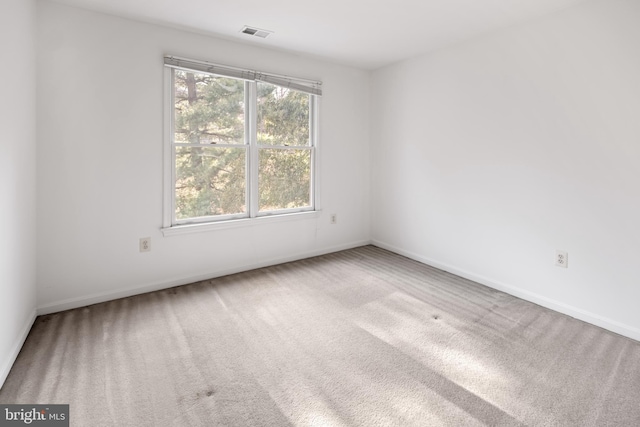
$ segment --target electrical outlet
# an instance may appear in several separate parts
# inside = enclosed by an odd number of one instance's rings
[[[330,215],[330,224],[336,224],[337,222],[337,215],[334,213]]]
[[[140,238],[139,243],[139,251],[142,252],[149,252],[151,249],[151,239],[150,237],[146,237],[144,238]]]
[[[560,250],[556,250],[555,257],[555,265],[559,267],[566,268],[568,268],[568,253],[565,251]]]

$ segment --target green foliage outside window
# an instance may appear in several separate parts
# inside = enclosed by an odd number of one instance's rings
[[[175,208],[177,220],[218,215],[247,213],[247,157],[249,152],[245,132],[245,120],[249,120],[245,103],[245,83],[240,80],[187,71],[174,70],[175,107],[174,136],[176,144],[189,144],[176,146]],[[310,145],[309,115],[310,111],[310,96],[305,93],[264,83],[258,83],[256,128],[258,148],[258,191],[260,211],[306,207],[311,205],[311,158]]]

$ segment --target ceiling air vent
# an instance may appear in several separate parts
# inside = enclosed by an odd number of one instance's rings
[[[248,35],[255,36],[262,38],[266,38],[273,33],[273,31],[265,30],[252,27],[245,26],[241,31],[243,33]]]

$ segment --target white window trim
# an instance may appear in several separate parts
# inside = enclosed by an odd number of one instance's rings
[[[246,214],[205,217],[186,223],[174,223],[175,207],[174,187],[175,177],[175,151],[173,145],[173,116],[174,94],[172,87],[172,68],[164,66],[164,134],[163,141],[164,145],[163,156],[163,223],[161,230],[163,237],[258,225],[287,221],[305,220],[318,218],[322,211],[320,201],[320,182],[318,175],[320,161],[319,148],[319,125],[320,96],[311,96],[310,109],[311,126],[310,128],[311,146],[307,148],[312,151],[311,174],[311,189],[312,195],[311,206],[302,208],[258,212],[258,177],[257,168],[247,168],[250,177],[247,206],[251,205]],[[252,140],[246,148],[250,154],[247,158],[249,164],[255,165],[258,160],[258,153],[260,146]],[[256,112],[255,97],[245,91],[248,100],[247,104],[251,110],[250,117],[255,117]],[[248,138],[255,138],[253,119],[247,124]],[[252,92],[255,86],[249,85]]]
[[[201,223],[178,225],[170,227],[161,228],[162,235],[166,237],[178,235],[206,232],[212,231],[266,225],[281,222],[289,222],[303,220],[314,220],[321,217],[322,210],[310,211],[257,217]]]

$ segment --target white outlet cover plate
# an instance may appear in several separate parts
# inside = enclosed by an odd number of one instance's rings
[[[568,255],[567,251],[557,250],[556,249],[555,256],[555,265],[559,267],[566,268],[568,268]]]
[[[151,249],[150,244],[152,243],[150,242],[151,238],[149,237],[145,237],[147,238],[141,238],[139,242],[139,251],[142,252],[149,252]]]

